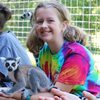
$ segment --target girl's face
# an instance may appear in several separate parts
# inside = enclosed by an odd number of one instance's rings
[[[66,25],[65,24],[65,23],[60,20],[58,16],[57,11],[56,9],[49,7],[51,8],[39,8],[36,13],[36,32],[39,38],[41,38],[43,41],[48,42],[59,40],[63,38],[63,33]]]

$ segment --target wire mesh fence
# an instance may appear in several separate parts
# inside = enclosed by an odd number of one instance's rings
[[[72,19],[72,23],[80,27],[84,30],[85,30],[89,37],[88,42],[88,47],[94,55],[98,55],[98,58],[97,56],[94,58],[98,59],[100,52],[100,42],[99,44],[100,38],[100,0],[55,0],[62,3],[70,10]],[[27,10],[34,10],[34,9],[38,2],[45,1],[49,1],[47,0],[0,0],[0,3],[2,3],[6,5],[10,8],[11,8],[12,12],[13,12],[13,16],[11,20],[7,23],[6,28],[6,29],[14,31],[16,35],[23,45],[25,46],[27,35],[29,34],[30,28],[31,28],[29,19],[21,19],[21,17],[24,11]],[[99,60],[98,62],[100,62]]]

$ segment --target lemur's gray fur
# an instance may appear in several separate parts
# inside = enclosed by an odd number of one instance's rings
[[[25,10],[22,16],[21,15],[21,19],[29,19],[30,21],[32,14],[32,12],[28,10]]]
[[[40,68],[36,67],[35,67],[31,65],[20,66],[19,61],[20,63],[20,58],[7,58],[1,57],[1,59],[4,64],[4,65],[8,70],[9,71],[11,72],[14,71],[14,75],[16,82],[16,83],[9,91],[5,92],[9,94],[10,93],[11,93],[21,90],[25,89],[29,92],[24,95],[26,95],[30,94],[31,95],[34,93],[36,93],[44,91],[48,91],[52,85],[50,81],[47,77],[46,75]]]

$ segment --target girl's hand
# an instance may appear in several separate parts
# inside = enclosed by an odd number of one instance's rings
[[[95,96],[90,93],[86,91],[83,91],[84,98],[85,96],[87,99],[88,100],[97,100]]]
[[[11,95],[7,95],[7,94],[0,92],[0,97],[4,97],[9,98],[11,97]],[[0,100],[1,100],[1,99],[0,98]]]
[[[8,100],[6,99],[11,100],[21,100],[21,96],[22,92],[20,91],[16,91],[18,92],[15,92],[9,95],[5,94],[1,92],[0,93],[0,100]]]
[[[11,95],[7,95],[3,93],[0,92],[0,100],[8,100],[6,99],[11,100],[18,100],[13,98],[12,99]]]
[[[41,96],[40,95],[39,100],[56,100],[54,98],[50,97],[45,97]]]
[[[58,89],[53,88],[51,91],[51,92],[54,96],[54,98],[52,97],[41,96],[40,95],[39,100],[80,100],[78,97],[72,94],[65,92],[61,91]]]
[[[54,87],[51,91],[55,96],[55,100],[80,100],[78,97],[70,93],[64,92],[58,89],[54,89]]]

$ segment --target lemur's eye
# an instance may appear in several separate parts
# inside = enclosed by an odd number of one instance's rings
[[[17,65],[14,63],[12,63],[12,66],[15,67]]]
[[[10,64],[9,63],[5,63],[5,65],[7,68]]]

